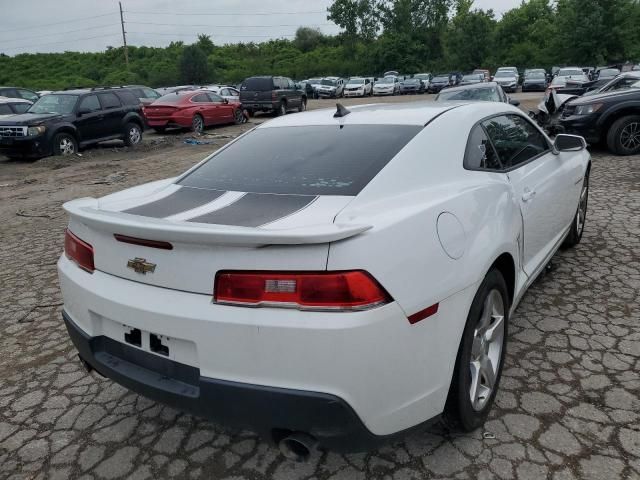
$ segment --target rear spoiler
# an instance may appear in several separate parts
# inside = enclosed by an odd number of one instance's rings
[[[87,197],[65,203],[63,207],[71,217],[93,229],[113,234],[121,234],[144,239],[188,243],[243,246],[320,244],[342,240],[359,234],[373,228],[369,225],[349,225],[327,224],[284,229],[269,229],[166,220],[123,213],[100,210],[98,199]]]

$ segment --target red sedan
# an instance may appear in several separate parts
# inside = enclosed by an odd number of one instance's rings
[[[167,128],[188,128],[197,133],[201,133],[206,126],[221,124],[241,123],[245,120],[240,102],[231,102],[212,92],[197,90],[195,91],[180,91],[162,96],[148,106],[144,107],[144,115],[149,126],[159,132],[163,132]]]

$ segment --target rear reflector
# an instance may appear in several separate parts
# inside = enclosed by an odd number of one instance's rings
[[[416,323],[437,313],[439,305],[437,302],[436,304],[430,306],[408,317],[409,322],[412,324]]]
[[[65,232],[65,244],[64,248],[65,254],[69,259],[73,261],[81,268],[92,274],[95,269],[94,266],[94,255],[92,246],[75,236],[72,232],[67,229]]]
[[[173,248],[172,244],[168,242],[144,239],[118,234],[114,234],[115,239],[121,242],[136,245],[168,250],[172,250]]]
[[[391,298],[375,279],[366,272],[362,271],[322,272],[259,272],[221,271],[215,276],[214,299],[217,303],[247,306],[262,306],[285,307],[314,310],[365,310],[390,302]]]

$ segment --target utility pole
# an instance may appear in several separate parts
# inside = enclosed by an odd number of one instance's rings
[[[119,6],[121,22],[123,41],[124,46],[125,62],[128,69],[129,62],[128,55],[128,51],[126,39],[126,34],[124,26],[123,11],[121,2],[119,2]]]

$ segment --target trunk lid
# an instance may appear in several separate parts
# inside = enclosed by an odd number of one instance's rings
[[[89,198],[68,202],[64,207],[70,215],[69,230],[93,247],[95,268],[100,271],[145,284],[202,294],[212,294],[215,275],[220,270],[288,270],[317,271],[326,269],[329,243],[361,233],[370,227],[359,225],[333,225],[333,219],[353,197],[341,196],[296,196],[213,191],[169,184],[158,187],[158,183],[140,187],[100,200]],[[165,242],[171,249],[136,244],[140,240]],[[118,240],[115,235],[131,237]]]

